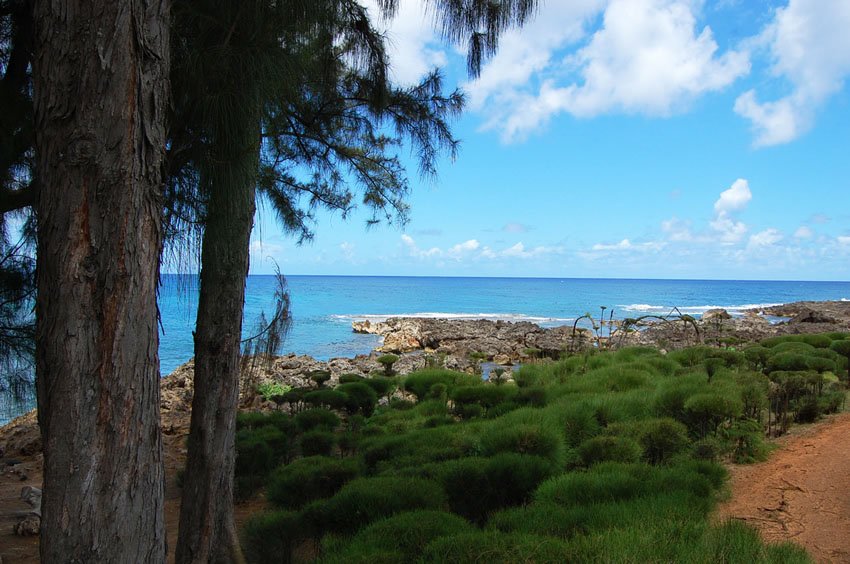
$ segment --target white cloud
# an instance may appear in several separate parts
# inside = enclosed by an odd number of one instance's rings
[[[386,22],[384,31],[388,39],[391,64],[391,77],[400,83],[407,85],[417,83],[422,76],[434,68],[445,66],[447,62],[447,55],[434,28],[433,19],[427,15],[425,3],[414,0],[400,0],[396,15],[391,21]],[[379,14],[377,0],[360,0],[360,3],[368,8],[371,14]],[[379,18],[373,18],[373,22],[380,22]]]
[[[674,217],[668,220],[662,221],[662,230],[670,241],[679,242],[689,242],[694,240],[694,236],[691,230],[691,221],[684,221]]]
[[[814,234],[811,228],[807,226],[801,226],[794,232],[794,237],[797,239],[807,239],[812,238]]]
[[[719,199],[715,202],[714,207],[715,211],[719,214],[734,212],[742,210],[752,200],[752,194],[749,188],[747,180],[743,179],[737,179],[730,188],[721,193]]]
[[[475,251],[480,247],[480,243],[475,238],[464,242],[453,245],[446,253],[449,257],[456,259],[460,259],[469,253]]]
[[[747,91],[736,100],[734,111],[751,121],[755,136],[754,145],[759,146],[776,145],[794,140],[810,128],[817,110],[829,97],[839,90],[850,73],[850,34],[846,33],[850,25],[850,0],[790,0],[786,7],[777,9],[774,19],[754,42],[768,49],[772,62],[771,73],[788,81],[792,89],[791,93],[777,100],[760,103],[754,90]]]
[[[783,239],[783,235],[775,228],[769,228],[750,236],[747,246],[747,250],[757,250],[763,248],[772,246],[779,242]]]
[[[737,179],[730,188],[722,192],[714,205],[715,217],[710,223],[710,227],[716,234],[721,244],[730,245],[740,242],[748,231],[748,227],[742,222],[734,219],[733,214],[744,209],[751,200],[752,196],[748,183],[745,179]]]
[[[632,243],[629,239],[624,239],[619,242],[612,244],[607,244],[597,243],[592,246],[592,251],[636,251],[641,252],[656,251],[662,249],[665,245],[665,243],[661,242]]]
[[[479,78],[465,85],[471,109],[480,110],[491,97],[505,101],[514,95],[516,89],[525,85],[537,74],[553,66],[553,58],[556,50],[575,43],[587,35],[586,25],[590,18],[602,12],[608,0],[572,0],[568,2],[560,1],[542,3],[535,17],[520,30],[509,30],[500,39],[498,52],[484,67]]]
[[[512,259],[527,259],[549,255],[564,254],[565,248],[558,246],[537,246],[527,250],[525,246],[521,241],[511,246],[500,251],[495,251],[489,247],[484,247],[481,252],[480,257],[490,259]]]
[[[352,261],[354,258],[355,254],[354,254],[356,246],[352,243],[345,241],[338,246],[345,260]]]
[[[584,118],[612,112],[639,113],[655,116],[667,116],[683,109],[695,98],[708,92],[722,89],[749,72],[748,53],[735,51],[718,54],[718,46],[709,27],[698,30],[694,9],[697,2],[686,0],[610,0],[605,9],[602,27],[595,32],[587,45],[573,55],[553,63],[553,50],[559,47],[558,41],[527,39],[521,45],[542,47],[545,54],[529,55],[534,75],[541,83],[535,94],[523,91],[517,86],[529,81],[530,71],[514,69],[509,79],[498,85],[508,91],[494,97],[496,106],[484,128],[500,129],[504,141],[514,141],[541,127],[555,114],[565,112]],[[579,32],[592,9],[601,3],[578,3],[587,9],[583,15],[579,9],[565,25],[569,32],[560,37],[560,43],[566,43]],[[472,96],[479,108],[492,88],[483,87]],[[545,18],[553,28],[557,21],[541,13],[539,18]],[[516,67],[525,68],[523,62],[517,61]]]
[[[410,256],[417,258],[426,258],[439,256],[443,253],[439,248],[433,247],[427,250],[420,249],[413,238],[406,234],[402,234],[401,237],[403,243],[407,249]]]
[[[850,236],[838,236],[837,239],[838,243],[843,246],[850,246]]]

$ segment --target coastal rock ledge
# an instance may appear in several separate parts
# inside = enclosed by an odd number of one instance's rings
[[[401,317],[375,323],[368,321],[352,323],[353,332],[381,335],[384,341],[376,350],[386,353],[406,353],[414,351],[422,351],[443,354],[453,357],[467,357],[476,353],[490,359],[498,357],[511,363],[527,359],[530,355],[557,358],[565,350],[579,348],[589,340],[589,331],[579,328],[574,332],[572,326],[544,328],[530,322],[514,322],[483,320],[466,320],[423,318],[405,318]]]

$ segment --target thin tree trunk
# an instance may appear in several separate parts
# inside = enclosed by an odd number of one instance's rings
[[[163,470],[159,412],[159,375],[156,294],[161,235],[161,201],[169,59],[169,17],[167,0],[65,0],[61,2],[35,1],[36,52],[33,65],[36,130],[37,176],[41,187],[36,206],[38,223],[36,363],[39,417],[44,443],[44,477],[40,553],[42,562],[164,562],[166,553],[163,514]]]
[[[235,427],[239,396],[240,347],[246,279],[249,262],[249,245],[255,207],[255,186],[258,163],[259,119],[254,119],[240,132],[234,131],[223,147],[213,147],[210,168],[204,173],[209,187],[209,196],[202,247],[199,303],[195,335],[194,393],[187,462],[183,486],[176,563],[228,563],[244,561],[238,541],[233,514],[233,486],[235,455]]]

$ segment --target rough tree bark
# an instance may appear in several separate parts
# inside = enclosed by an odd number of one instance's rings
[[[223,147],[213,151],[211,169],[205,172],[208,177],[209,195],[202,246],[199,302],[195,335],[194,392],[186,469],[184,477],[176,558],[177,564],[214,562],[219,563],[243,562],[233,515],[233,484],[235,455],[235,427],[239,396],[240,352],[245,286],[249,263],[249,246],[255,208],[255,186],[259,155],[259,116],[240,133],[233,132]]]
[[[39,0],[34,3],[35,55],[33,63],[37,166],[40,190],[35,207],[38,221],[36,362],[39,418],[44,442],[44,489],[40,552],[42,562],[164,562],[166,552],[163,515],[164,485],[159,413],[159,377],[156,293],[161,237],[161,201],[169,63],[169,13],[167,0]]]

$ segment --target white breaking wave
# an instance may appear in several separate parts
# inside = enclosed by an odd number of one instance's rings
[[[433,319],[468,320],[508,321],[513,322],[526,321],[534,323],[551,323],[555,324],[572,322],[576,318],[566,318],[535,316],[522,314],[504,313],[463,313],[441,312],[418,312],[414,313],[382,314],[344,314],[330,315],[332,319],[348,323],[355,321],[383,322],[390,318],[410,318]]]
[[[782,303],[762,303],[760,304],[722,305],[677,306],[676,309],[683,314],[694,315],[701,315],[712,309],[723,309],[732,315],[743,315],[746,310],[757,310],[782,305]],[[631,312],[650,313],[648,314],[658,313],[667,314],[674,310],[674,306],[643,304],[618,305],[617,307],[624,311]]]

